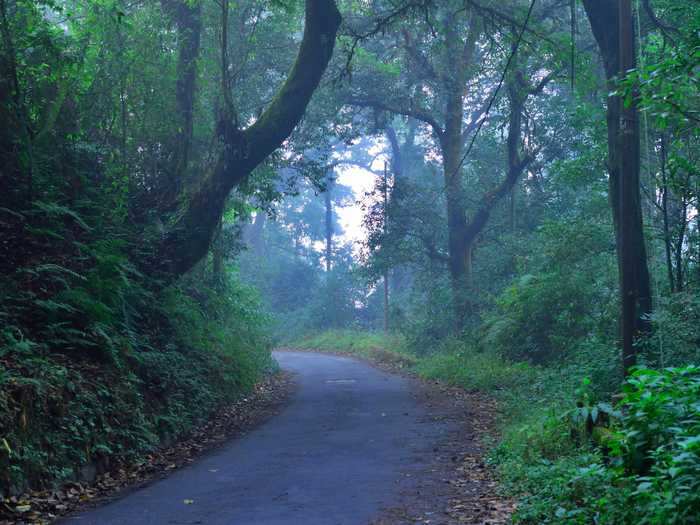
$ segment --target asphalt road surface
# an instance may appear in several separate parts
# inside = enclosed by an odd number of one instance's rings
[[[382,372],[362,362],[349,358],[287,351],[274,353],[280,365],[296,374],[299,387],[288,405],[282,412],[242,438],[236,439],[168,477],[102,506],[64,520],[64,524],[127,524],[131,525],[150,524],[262,525],[290,524],[311,525],[367,525],[382,509],[391,507],[428,461],[433,446],[444,432],[443,425],[432,420],[414,397],[409,380]]]

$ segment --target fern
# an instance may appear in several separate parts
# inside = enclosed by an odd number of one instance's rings
[[[62,217],[71,219],[86,232],[92,231],[92,229],[82,218],[79,214],[72,210],[55,202],[35,201],[34,206],[41,212],[52,218]]]

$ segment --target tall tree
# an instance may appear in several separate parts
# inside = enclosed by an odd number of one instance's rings
[[[394,98],[391,93],[380,93],[370,87],[370,92],[353,93],[347,100],[352,104],[414,118],[428,126],[438,146],[442,159],[442,170],[448,229],[448,267],[451,275],[456,329],[460,331],[466,318],[468,308],[467,285],[470,279],[469,250],[465,233],[467,226],[466,195],[461,172],[461,164],[466,138],[474,129],[483,110],[479,107],[465,117],[465,104],[468,95],[469,79],[476,74],[475,64],[478,54],[477,43],[483,32],[483,22],[474,9],[448,5],[437,10],[436,17],[440,31],[435,39],[422,34],[413,34],[408,30],[403,31],[401,45],[411,68],[405,82],[415,95],[407,97],[405,92]],[[433,91],[434,95],[425,95]]]
[[[333,245],[334,225],[333,198],[332,194],[335,183],[332,172],[329,173],[326,179],[326,187],[324,193],[324,198],[325,214],[324,218],[325,230],[325,261],[326,271],[330,272],[332,268]]]
[[[515,66],[520,33],[524,32],[523,22],[510,19],[510,33],[515,32],[512,43],[508,89],[509,110],[505,177],[482,193],[465,184],[466,147],[487,117],[486,112],[494,101],[500,86],[480,68],[480,60],[487,58],[483,51],[485,16],[491,12],[471,3],[467,9],[460,7],[454,12],[451,5],[437,10],[437,35],[415,34],[403,28],[400,44],[410,68],[401,80],[412,95],[407,97],[405,92],[397,96],[391,91],[381,93],[374,87],[358,89],[348,100],[353,104],[406,116],[421,122],[429,127],[440,154],[448,236],[447,265],[451,280],[456,331],[462,330],[472,311],[473,297],[472,280],[474,247],[494,208],[510,191],[533,158],[533,152],[524,151],[522,140],[522,113],[529,97],[540,94],[553,77],[552,72],[532,83],[523,69]],[[532,70],[531,77],[542,72],[541,60]],[[428,243],[431,254],[440,257],[439,252],[432,243]],[[390,146],[396,150],[392,135],[388,135]],[[498,35],[499,44],[508,38]],[[550,9],[544,9],[542,16],[547,17]]]
[[[178,196],[183,204],[182,209],[175,213],[162,238],[157,241],[156,252],[162,269],[172,276],[179,276],[186,272],[207,253],[224,208],[227,197],[233,188],[248,178],[252,171],[283,143],[303,116],[306,107],[319,83],[333,52],[336,34],[340,24],[341,17],[333,0],[306,0],[304,33],[296,61],[285,82],[268,107],[253,124],[243,129],[225,114],[216,127],[222,150],[211,173],[205,175],[197,188],[183,198]],[[190,68],[182,68],[180,73],[187,76]]]
[[[171,206],[177,201],[175,197],[183,187],[185,173],[191,156],[195,107],[197,74],[197,61],[200,55],[202,23],[201,18],[201,2],[185,2],[178,0],[162,0],[162,6],[174,23],[177,31],[178,50],[176,96],[177,121],[176,136],[172,148],[172,156],[169,170],[170,176],[168,187],[163,188],[165,195],[161,196],[161,201]]]
[[[636,96],[623,97],[617,83],[636,67],[634,24],[630,0],[620,0],[613,2],[606,0],[582,0],[602,56],[606,77],[610,87],[607,108],[609,193],[617,239],[621,302],[621,335],[623,367],[627,370],[636,363],[635,337],[650,330],[649,316],[652,310],[652,298],[643,227],[639,182],[640,164],[640,136]]]

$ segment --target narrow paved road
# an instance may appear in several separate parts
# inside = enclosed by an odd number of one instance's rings
[[[445,430],[444,425],[432,421],[414,398],[408,380],[381,372],[361,362],[347,358],[308,353],[276,352],[275,356],[283,368],[295,372],[300,387],[283,412],[244,437],[233,441],[189,466],[164,479],[104,506],[65,520],[66,524],[151,524],[264,525],[287,524],[314,525],[366,525],[383,508],[393,506],[401,490],[410,486],[412,477],[429,459],[433,446]]]

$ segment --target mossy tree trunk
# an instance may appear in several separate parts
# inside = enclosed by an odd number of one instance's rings
[[[194,109],[196,98],[197,63],[200,53],[202,28],[201,13],[201,3],[176,0],[160,0],[163,9],[174,23],[177,31],[178,51],[176,92],[175,98],[177,114],[177,133],[175,138],[170,166],[170,176],[165,188],[161,189],[162,193],[160,201],[171,207],[176,200],[176,195],[183,189],[186,172],[190,159],[192,150],[194,119]]]
[[[179,197],[182,205],[157,245],[158,269],[173,277],[184,274],[206,254],[224,210],[226,199],[233,188],[245,180],[255,168],[265,160],[291,133],[302,117],[307,105],[319,83],[333,52],[336,34],[341,21],[341,17],[333,0],[306,0],[304,36],[294,65],[287,79],[267,109],[256,122],[246,129],[239,129],[233,121],[221,118],[217,129],[222,147],[222,151],[212,172],[188,195]]]

